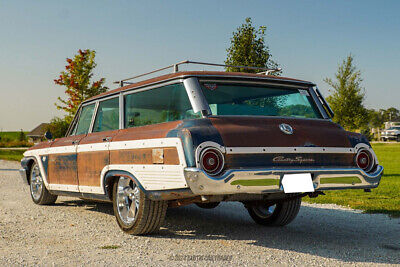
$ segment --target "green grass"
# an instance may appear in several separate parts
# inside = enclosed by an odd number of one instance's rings
[[[3,148],[11,148],[9,149],[16,147],[29,147],[33,145],[33,143],[28,142],[28,139],[26,138],[26,134],[29,132],[23,132],[25,133],[25,139],[21,141],[20,139],[20,135],[21,133],[17,131],[13,132],[0,132],[0,147]]]
[[[21,131],[17,131],[13,132],[0,132],[0,135],[1,139],[7,139],[11,141],[14,141],[19,140],[20,132]],[[30,132],[24,132],[26,134]]]
[[[26,151],[22,150],[16,150],[9,149],[5,150],[0,150],[0,159],[4,160],[19,161],[23,158],[23,153]]]
[[[393,217],[400,217],[400,143],[392,143],[388,144],[379,143],[373,144],[373,148],[378,158],[380,164],[384,166],[385,170],[380,184],[377,189],[372,189],[372,193],[367,193],[362,190],[357,190],[325,191],[326,195],[314,199],[304,198],[305,201],[313,203],[332,203],[353,208],[362,210],[367,213],[381,213],[388,214]]]

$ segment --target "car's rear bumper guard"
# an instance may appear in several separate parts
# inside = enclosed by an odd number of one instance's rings
[[[196,168],[186,168],[184,172],[187,183],[195,195],[215,195],[226,194],[253,193],[257,194],[262,193],[269,193],[282,192],[283,190],[281,183],[284,174],[303,173],[311,173],[315,190],[320,190],[365,189],[376,188],[379,184],[383,171],[383,167],[379,165],[373,173],[367,173],[358,168],[321,168],[299,169],[280,169],[276,168],[266,169],[234,169],[226,171],[221,177],[214,177],[210,176],[200,169]]]
[[[19,171],[19,173],[23,182],[24,183],[22,184],[29,185],[27,178],[27,170],[24,168],[20,168]]]

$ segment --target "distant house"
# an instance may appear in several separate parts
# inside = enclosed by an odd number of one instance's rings
[[[399,126],[400,126],[400,122],[398,121],[387,121],[389,122],[384,122],[385,128],[386,129],[388,129],[392,127]]]
[[[46,132],[46,128],[48,125],[48,123],[42,123],[39,125],[26,135],[28,138],[29,142],[38,143],[44,140],[44,133]]]

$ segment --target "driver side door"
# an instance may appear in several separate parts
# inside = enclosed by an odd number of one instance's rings
[[[48,156],[48,182],[50,186],[50,189],[60,191],[70,191],[77,192],[79,191],[78,187],[77,166],[77,148],[79,143],[87,134],[91,125],[95,108],[95,104],[93,103],[82,107],[78,121],[70,136],[58,139],[52,142],[50,152]]]

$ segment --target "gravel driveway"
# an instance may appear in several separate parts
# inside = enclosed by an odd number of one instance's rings
[[[19,163],[0,161],[0,266],[37,264],[44,265],[123,265],[201,265],[213,263],[221,266],[238,265],[341,265],[400,264],[400,219],[392,219],[385,215],[371,215],[333,205],[303,205],[295,221],[283,228],[266,228],[255,225],[241,203],[224,203],[212,210],[205,210],[192,205],[185,207],[168,210],[166,221],[158,235],[136,237],[122,233],[116,224],[111,204],[88,202],[72,198],[60,197],[54,206],[37,206],[31,200],[28,187],[23,185],[18,172],[11,170],[19,168]]]

